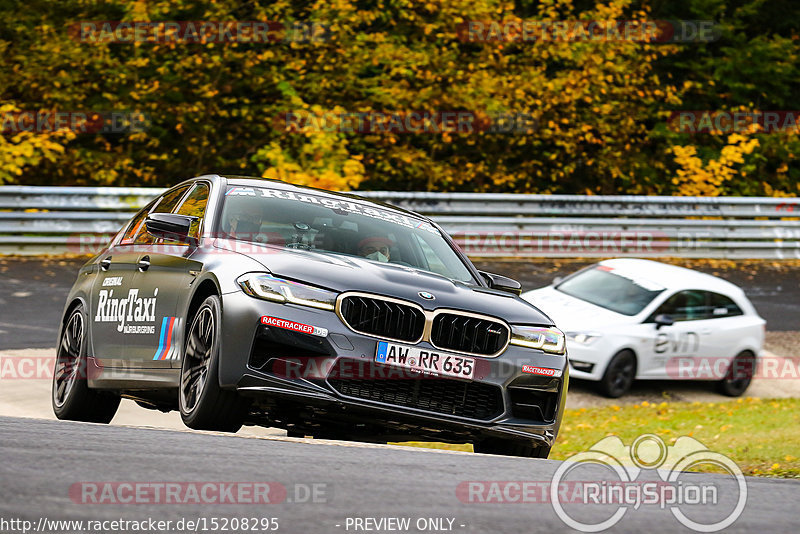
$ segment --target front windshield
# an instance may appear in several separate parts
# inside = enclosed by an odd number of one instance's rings
[[[227,189],[221,219],[221,232],[228,237],[238,240],[288,248],[361,257],[372,261],[407,266],[438,274],[453,280],[474,284],[475,280],[465,264],[433,225],[421,219],[378,206],[308,193],[300,193],[263,187],[231,186]]]
[[[638,314],[659,294],[666,289],[659,285],[641,277],[633,275],[622,270],[602,265],[583,271],[556,286],[557,290],[571,296],[591,303],[621,314],[630,316]]]

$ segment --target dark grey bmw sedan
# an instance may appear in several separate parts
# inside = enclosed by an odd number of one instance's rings
[[[62,419],[110,423],[123,396],[148,409],[177,410],[190,428],[235,432],[244,424],[282,427],[291,435],[378,442],[420,440],[472,443],[477,452],[546,458],[558,434],[567,388],[568,370],[564,336],[546,315],[519,297],[520,285],[511,279],[477,270],[442,229],[425,216],[362,198],[261,179],[212,175],[191,179],[171,188],[138,212],[103,250],[82,267],[64,308],[52,394],[54,413]]]

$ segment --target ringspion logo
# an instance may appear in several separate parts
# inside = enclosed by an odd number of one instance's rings
[[[743,512],[747,499],[746,479],[737,464],[727,456],[710,450],[697,440],[687,436],[680,437],[669,447],[658,435],[646,434],[636,438],[630,446],[626,446],[618,436],[610,436],[597,442],[587,451],[574,455],[560,465],[553,477],[550,489],[550,502],[559,518],[569,527],[582,532],[599,532],[617,525],[626,514],[647,505],[654,505],[663,509],[667,508],[680,524],[698,532],[717,532],[733,524]],[[728,477],[685,477],[685,471],[703,466],[725,471]],[[574,484],[580,491],[577,507],[563,501],[559,490],[565,482]],[[598,466],[610,471],[618,479],[611,482],[598,481],[596,474]],[[587,505],[604,506],[603,510],[610,513],[609,518],[598,512],[591,515],[587,514]],[[647,471],[657,473],[657,480],[640,480]],[[702,507],[704,514],[692,514],[698,507]],[[579,481],[570,481],[570,476],[577,476]]]

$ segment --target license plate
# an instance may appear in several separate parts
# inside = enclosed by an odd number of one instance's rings
[[[465,379],[473,378],[475,367],[475,359],[468,357],[440,352],[435,350],[382,341],[378,343],[375,361],[379,363],[407,369],[421,373],[436,376],[454,377]]]

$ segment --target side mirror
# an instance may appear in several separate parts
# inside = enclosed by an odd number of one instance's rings
[[[512,293],[516,295],[520,295],[522,290],[521,284],[515,280],[501,275],[480,271],[481,274],[491,288]]]
[[[674,319],[670,315],[666,314],[658,314],[654,319],[655,324],[657,330],[664,326],[670,326],[674,324]]]
[[[161,213],[149,214],[145,221],[146,230],[151,235],[156,238],[176,241],[184,243],[194,243],[194,239],[188,237],[193,222],[199,218],[196,217],[173,214]]]
[[[561,276],[557,276],[553,279],[552,284],[554,286],[560,284],[563,280],[564,278]]]

